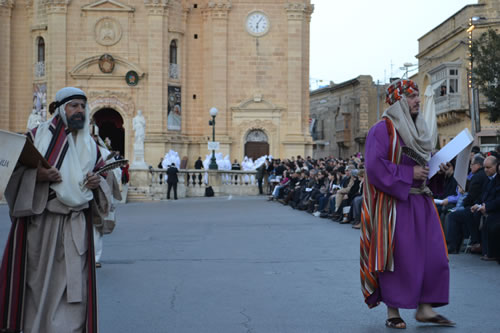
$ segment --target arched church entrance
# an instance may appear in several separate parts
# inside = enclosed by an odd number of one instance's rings
[[[261,130],[253,130],[249,132],[246,138],[245,149],[245,156],[249,157],[255,160],[265,155],[269,155],[269,147],[268,138],[265,132]]]
[[[114,150],[118,150],[122,156],[125,156],[124,141],[125,135],[125,131],[123,127],[123,119],[118,112],[111,108],[104,108],[99,110],[94,114],[93,118],[96,124],[99,128],[99,135],[103,141],[107,137],[110,139],[112,148]]]

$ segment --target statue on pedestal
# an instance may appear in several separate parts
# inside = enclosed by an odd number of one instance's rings
[[[148,167],[144,161],[144,147],[145,133],[146,121],[140,109],[137,114],[133,119],[133,130],[135,131],[134,152],[134,161],[131,166],[131,168],[146,168]]]

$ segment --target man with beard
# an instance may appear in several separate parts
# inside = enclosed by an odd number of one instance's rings
[[[419,113],[420,101],[416,84],[410,80],[399,80],[387,88],[387,101],[391,106],[383,113],[383,119],[371,128],[366,140],[365,159],[366,174],[362,214],[361,251],[361,275],[362,289],[367,306],[374,307],[383,301],[387,307],[387,315],[386,326],[399,329],[406,329],[406,324],[399,314],[399,308],[416,309],[416,321],[448,326],[452,326],[456,324],[433,311],[433,307],[447,305],[449,298],[449,268],[445,242],[441,225],[434,205],[430,188],[437,189],[443,180],[443,174],[449,167],[441,163],[441,174],[427,181],[429,172],[428,163],[432,152],[431,136],[423,118]]]
[[[92,216],[96,215],[102,218],[108,215],[110,198],[106,181],[94,172],[104,164],[97,146],[89,132],[89,110],[85,93],[78,88],[66,87],[57,92],[55,102],[51,103],[50,110],[54,117],[28,132],[27,136],[52,167],[48,169],[41,167],[31,169],[18,165],[8,184],[5,194],[10,210],[12,225],[0,269],[0,331],[33,333],[38,332],[98,332]]]

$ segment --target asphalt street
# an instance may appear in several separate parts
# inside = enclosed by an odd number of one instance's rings
[[[359,231],[273,202],[268,202],[262,197],[247,197],[193,198],[166,202],[121,204],[117,212],[117,226],[114,232],[104,237],[103,267],[98,270],[99,306],[101,333],[165,333],[258,333],[395,332],[384,326],[386,308],[382,305],[370,310],[364,305],[359,282]],[[409,328],[405,332],[500,332],[498,316],[500,304],[500,264],[481,261],[477,255],[461,254],[450,256],[451,275],[450,304],[437,310],[458,323],[456,328],[435,327],[419,324],[413,318],[415,310],[401,310]],[[7,205],[0,205],[0,244],[2,253],[10,225]]]

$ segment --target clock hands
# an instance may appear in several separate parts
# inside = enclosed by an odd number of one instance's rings
[[[256,29],[258,32],[259,28],[259,23],[262,21],[263,17],[262,17],[257,21],[256,25]]]

